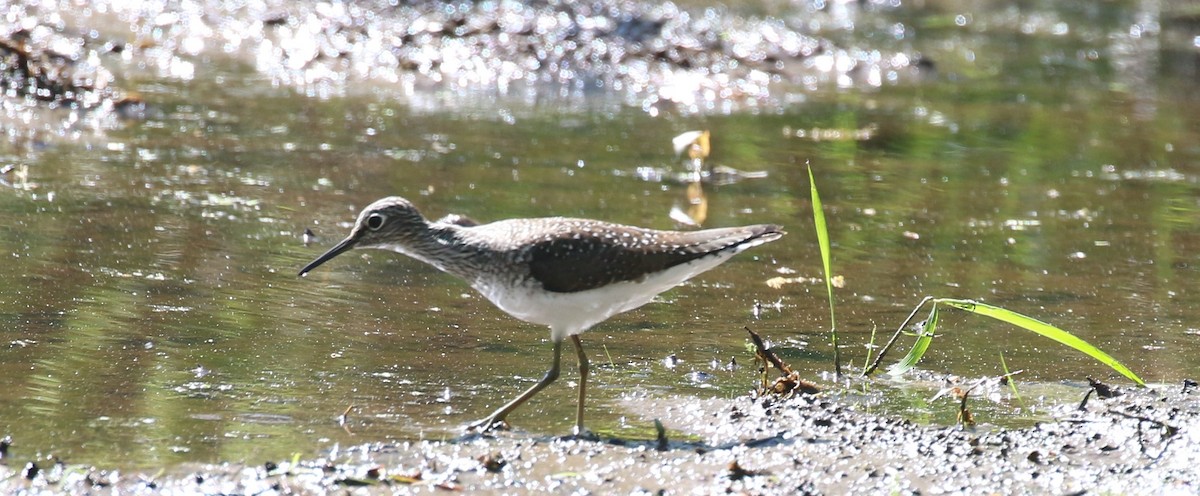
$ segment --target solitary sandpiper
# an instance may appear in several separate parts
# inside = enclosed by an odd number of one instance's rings
[[[301,276],[340,254],[354,248],[388,249],[410,256],[463,279],[504,312],[524,321],[550,326],[554,357],[550,368],[538,383],[482,420],[467,426],[483,432],[505,421],[507,415],[559,377],[563,340],[570,337],[578,358],[580,378],[575,434],[585,434],[583,423],[588,364],[579,335],[597,323],[650,302],[656,295],[716,266],[748,248],[779,239],[784,233],[778,225],[763,225],[684,232],[655,230],[591,220],[555,217],[507,220],[482,224],[454,215],[435,221],[426,220],[406,198],[387,197],[368,205],[359,215],[349,236],[299,271]]]

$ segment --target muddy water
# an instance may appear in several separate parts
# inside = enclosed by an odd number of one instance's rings
[[[684,185],[648,179],[647,170],[683,170],[669,147],[672,136],[694,128],[713,131],[712,164],[768,173],[768,178],[707,187],[708,227],[773,221],[790,230],[784,241],[757,248],[639,310],[611,320],[584,335],[595,368],[589,424],[596,430],[631,436],[647,429],[612,406],[623,393],[646,389],[706,396],[733,396],[750,389],[754,376],[742,326],[769,336],[796,367],[813,376],[832,370],[823,286],[804,282],[773,289],[764,283],[772,277],[820,276],[804,164],[813,165],[834,239],[834,271],[846,278],[837,300],[844,356],[861,368],[872,332],[889,333],[924,295],[976,298],[1039,317],[1104,348],[1150,382],[1172,382],[1195,376],[1200,323],[1200,110],[1194,53],[1127,35],[1138,12],[1086,13],[1063,34],[1053,17],[1004,20],[965,31],[951,12],[900,20],[925,27],[922,49],[939,65],[926,81],[874,89],[798,93],[784,109],[726,115],[649,114],[596,96],[504,97],[439,93],[399,99],[385,87],[319,100],[274,87],[241,66],[216,64],[191,82],[136,80],[131,83],[154,108],[147,121],[71,143],[7,145],[0,205],[0,295],[0,431],[71,460],[143,466],[167,462],[272,459],[370,440],[449,437],[538,379],[549,361],[548,332],[503,315],[460,281],[386,251],[345,255],[301,279],[295,271],[343,236],[358,208],[383,195],[403,194],[433,217],[455,212],[481,220],[544,215],[582,216],[663,228],[675,226],[667,212],[686,203]],[[1087,376],[1113,378],[1104,366],[1044,339],[975,318],[950,314],[922,368],[968,376],[999,375],[1001,355],[1026,383],[1078,384]],[[536,433],[566,433],[573,416],[572,372],[511,418],[512,423]],[[880,407],[939,421],[922,402],[932,394],[902,389]],[[1030,415],[1019,404],[1002,403],[993,422]],[[306,246],[306,227],[318,237]]]

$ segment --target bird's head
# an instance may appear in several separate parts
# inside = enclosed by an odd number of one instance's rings
[[[303,268],[298,274],[302,276],[329,260],[344,252],[357,248],[384,248],[404,252],[406,247],[410,246],[422,230],[428,226],[428,222],[408,200],[400,197],[388,197],[376,201],[361,211],[350,234],[343,240]]]

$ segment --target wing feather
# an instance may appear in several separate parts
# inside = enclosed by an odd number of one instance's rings
[[[604,225],[602,229],[592,229],[587,231],[569,230],[537,240],[527,253],[531,277],[539,282],[548,291],[566,293],[585,291],[618,282],[638,280],[648,275],[705,257],[731,250],[739,251],[750,246],[774,240],[784,234],[777,225],[760,225],[689,232],[661,231],[616,225]]]

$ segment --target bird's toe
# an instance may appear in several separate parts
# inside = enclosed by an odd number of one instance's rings
[[[489,417],[473,423],[472,423],[465,427],[464,431],[482,434],[497,430],[508,430],[510,427],[504,419]]]

